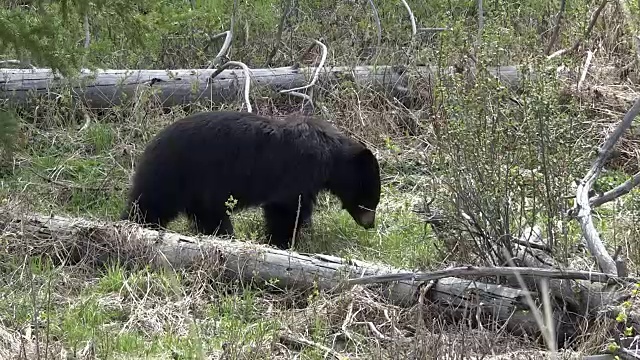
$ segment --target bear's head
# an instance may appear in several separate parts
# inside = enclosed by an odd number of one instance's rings
[[[376,209],[380,199],[381,188],[379,164],[376,158],[370,150],[361,143],[345,152],[347,157],[341,161],[339,166],[334,169],[331,182],[331,191],[341,200],[343,209],[347,210],[356,223],[366,229],[373,228],[375,224]]]

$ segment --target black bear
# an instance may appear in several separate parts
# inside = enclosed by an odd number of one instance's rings
[[[195,230],[206,235],[233,235],[233,227],[228,214],[228,201],[231,197],[235,203],[234,210],[258,206],[262,207],[270,243],[281,249],[289,248],[293,234],[309,223],[318,192],[326,190],[338,197],[357,224],[368,229],[374,226],[376,208],[379,202],[381,189],[379,164],[373,153],[361,143],[342,134],[328,122],[314,117],[290,116],[286,121],[244,112],[219,111],[197,113],[178,120],[159,132],[146,148],[136,169],[126,208],[120,217],[153,227],[164,227],[180,213],[186,214]]]

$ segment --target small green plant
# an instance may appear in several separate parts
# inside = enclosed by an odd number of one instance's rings
[[[233,197],[233,195],[230,195],[228,199],[225,202],[225,206],[227,209],[226,211],[227,215],[231,216],[233,211],[233,210],[237,204],[238,200]]]

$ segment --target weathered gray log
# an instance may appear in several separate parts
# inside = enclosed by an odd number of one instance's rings
[[[149,230],[127,222],[109,223],[43,215],[16,215],[6,211],[0,211],[0,227],[4,230],[3,235],[6,251],[21,256],[46,255],[67,263],[71,260],[100,264],[115,259],[122,263],[150,264],[154,267],[186,268],[193,267],[205,267],[209,274],[254,285],[284,288],[309,289],[316,287],[329,292],[344,289],[347,285],[345,279],[380,274],[390,274],[403,271],[387,266],[323,255],[305,255],[241,241],[233,241],[210,237],[196,238],[173,233]],[[454,278],[445,278],[439,280],[427,293],[425,299],[438,305],[440,310],[457,319],[463,314],[473,314],[473,319],[488,319],[492,323],[504,323],[515,332],[535,335],[539,331],[531,312],[524,301],[523,291],[502,286]],[[416,304],[419,298],[420,284],[409,280],[375,285],[376,290],[391,302],[401,306],[411,306]]]
[[[156,95],[163,105],[168,106],[204,101],[215,103],[223,103],[240,99],[246,76],[241,69],[228,69],[211,79],[216,69],[140,70],[82,70],[76,78],[65,78],[45,68],[25,69],[0,68],[0,99],[7,99],[13,104],[28,105],[33,96],[43,96],[51,98],[58,96],[58,92],[70,85],[73,89],[71,93],[75,100],[81,100],[92,108],[106,108],[120,104],[133,97],[141,90],[150,88],[157,91]],[[400,98],[410,95],[410,73],[430,83],[439,76],[447,76],[457,72],[455,68],[440,68],[433,66],[423,66],[408,68],[397,66],[364,66],[348,67],[325,67],[320,71],[317,85],[320,89],[332,83],[348,80],[352,81],[363,87],[372,87],[378,91]],[[252,94],[263,87],[277,91],[306,85],[316,68],[279,67],[270,69],[252,69]],[[519,66],[507,66],[487,69],[492,75],[498,76],[505,85],[511,87],[518,87],[523,77]],[[431,91],[421,87],[421,91]]]

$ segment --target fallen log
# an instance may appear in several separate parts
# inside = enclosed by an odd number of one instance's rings
[[[58,263],[82,262],[92,266],[100,266],[115,259],[122,264],[150,265],[155,268],[187,269],[195,267],[206,270],[211,276],[259,287],[302,290],[317,289],[331,293],[350,286],[347,280],[378,275],[399,274],[407,271],[388,266],[318,254],[299,254],[252,243],[208,237],[197,238],[169,232],[159,232],[127,222],[111,223],[44,215],[20,215],[7,211],[0,211],[0,225],[4,230],[1,236],[5,245],[4,251],[14,256],[48,256]],[[538,336],[539,330],[525,300],[523,290],[454,277],[445,277],[429,284],[406,279],[380,284],[367,285],[392,303],[405,307],[428,303],[435,304],[440,313],[454,319],[470,317],[475,321],[504,324],[512,333]],[[558,338],[571,337],[577,332],[576,328],[566,326],[557,333]],[[567,323],[564,309],[556,308],[553,313],[557,323]],[[537,297],[536,292],[529,292],[533,297]]]
[[[91,108],[107,108],[125,103],[127,99],[133,98],[143,89],[153,89],[162,106],[172,106],[203,101],[219,104],[241,99],[246,76],[242,69],[226,69],[211,79],[217,69],[138,70],[98,70],[92,71],[84,69],[74,78],[65,78],[47,68],[24,69],[0,68],[0,97],[15,105],[28,106],[34,97],[56,98],[63,89],[71,88],[70,95],[76,100],[81,101]],[[440,76],[449,76],[460,71],[453,67],[441,68],[434,66],[421,66],[409,68],[401,66],[339,66],[337,67],[322,67],[315,88],[330,90],[330,84],[343,81],[351,81],[362,87],[371,87],[376,90],[400,99],[411,96],[409,82],[410,73],[426,81],[432,87],[433,80]],[[268,69],[251,69],[251,83],[259,89],[264,88],[277,91],[305,86],[317,68],[280,67]],[[488,72],[500,79],[505,86],[518,88],[522,80],[522,73],[519,66],[489,67]],[[431,91],[421,87],[421,91]]]

